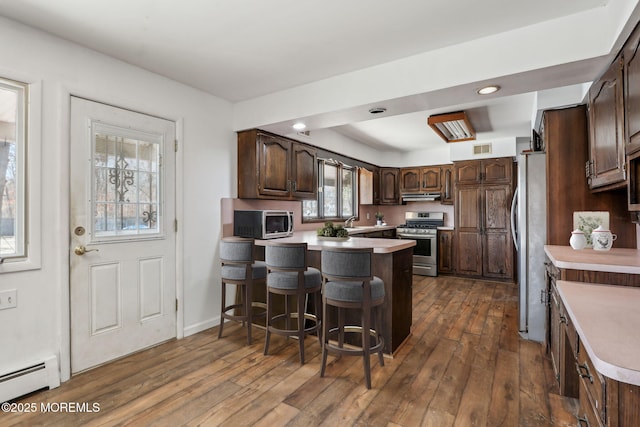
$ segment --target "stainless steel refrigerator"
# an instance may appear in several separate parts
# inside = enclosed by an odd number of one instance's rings
[[[517,260],[519,299],[519,329],[521,336],[527,339],[541,342],[545,342],[546,293],[544,244],[546,244],[546,168],[545,155],[542,151],[519,155],[517,167],[518,173],[518,186],[515,192],[511,212],[512,233],[517,251]]]

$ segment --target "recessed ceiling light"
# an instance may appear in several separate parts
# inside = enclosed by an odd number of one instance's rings
[[[496,85],[490,85],[492,86],[488,86],[478,89],[477,93],[481,95],[485,95],[497,92],[500,88],[500,86]]]
[[[298,122],[293,125],[293,128],[297,130],[302,130],[306,128],[306,125],[304,123]]]
[[[384,107],[374,107],[369,110],[369,113],[374,114],[378,114],[386,112],[388,110]]]

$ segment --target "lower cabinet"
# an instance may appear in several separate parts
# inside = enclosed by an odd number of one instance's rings
[[[592,426],[623,427],[640,425],[640,386],[625,383],[603,376],[596,369],[586,350],[578,328],[573,322],[556,287],[556,280],[572,280],[568,278],[585,275],[594,280],[593,272],[573,270],[559,269],[550,262],[546,262],[548,300],[548,321],[547,349],[551,359],[557,384],[561,395],[579,399],[579,408],[576,417],[576,425],[580,427]],[[627,285],[632,281],[632,275],[613,273],[605,273],[609,280]],[[624,281],[621,276],[630,276]],[[600,283],[610,283],[608,280]]]
[[[396,236],[396,230],[394,229],[388,229],[386,230],[382,230],[364,233],[356,234],[355,233],[354,237],[375,238],[395,238]]]
[[[438,262],[438,274],[451,274],[455,273],[454,254],[454,230],[438,230],[438,252],[437,256]]]
[[[600,426],[603,424],[598,421],[599,419],[591,404],[587,395],[587,391],[584,384],[584,381],[581,381],[580,387],[579,408],[577,416],[577,424],[579,427],[584,426],[586,427],[591,426]]]
[[[547,348],[551,359],[552,365],[559,390],[561,395],[578,398],[578,377],[575,368],[574,358],[571,343],[572,339],[567,338],[572,334],[566,331],[572,328],[569,317],[567,315],[557,290],[555,282],[559,277],[559,272],[551,263],[547,263],[546,267],[547,275],[547,291],[549,296],[548,329]]]

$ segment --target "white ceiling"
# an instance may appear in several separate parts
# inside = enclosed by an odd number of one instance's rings
[[[604,9],[611,0],[404,0],[397,2],[378,0],[327,0],[321,1],[279,0],[109,0],[0,0],[0,15],[43,30],[233,102],[243,102],[344,74],[523,27],[532,26],[592,9]],[[335,127],[336,131],[380,149],[412,150],[441,142],[425,124],[429,113],[468,109],[479,133],[492,138],[529,136],[534,92],[554,86],[546,75],[537,89],[533,74],[521,86],[483,100],[450,97],[452,103],[447,103],[447,92],[442,90],[436,108],[423,108],[428,104],[410,99],[397,103],[399,113],[374,120],[363,120],[361,116]],[[600,70],[583,70],[578,74],[557,73],[558,85],[580,83]],[[602,66],[602,62],[593,62],[594,67]]]

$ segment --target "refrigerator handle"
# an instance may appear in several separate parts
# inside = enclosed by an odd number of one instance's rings
[[[518,191],[518,187],[516,187],[511,204],[511,225],[512,237],[516,251],[519,250],[517,242],[517,230],[516,226],[517,218],[517,205]]]

